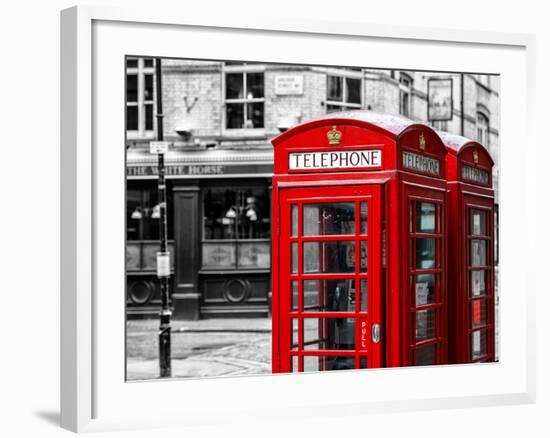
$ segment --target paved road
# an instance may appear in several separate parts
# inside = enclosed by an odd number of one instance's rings
[[[271,373],[271,320],[267,318],[252,318],[250,319],[209,319],[197,321],[174,321],[172,328],[172,377],[207,377]],[[159,377],[158,355],[157,320],[132,320],[127,322],[127,380],[153,379]]]

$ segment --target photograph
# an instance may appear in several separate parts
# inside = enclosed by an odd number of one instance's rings
[[[166,378],[198,378],[435,365],[499,362],[499,298],[498,289],[500,76],[475,72],[415,71],[386,67],[287,64],[233,60],[185,59],[128,55],[125,60],[126,188],[126,284],[126,381]]]

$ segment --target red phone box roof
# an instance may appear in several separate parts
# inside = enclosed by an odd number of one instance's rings
[[[462,181],[473,184],[480,185],[487,187],[492,187],[492,169],[494,165],[494,161],[485,147],[476,141],[457,135],[444,132],[438,132],[449,152],[446,159],[447,171],[449,181]]]
[[[272,140],[275,150],[274,174],[396,170],[401,170],[441,178],[446,177],[445,158],[448,152],[439,136],[430,126],[415,122],[405,117],[363,110],[327,114],[326,116],[295,126]]]

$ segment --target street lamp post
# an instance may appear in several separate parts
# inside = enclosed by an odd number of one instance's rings
[[[160,314],[159,339],[159,359],[160,377],[171,377],[171,321],[170,298],[169,282],[170,278],[170,255],[168,251],[167,240],[166,190],[164,157],[168,144],[164,142],[163,129],[162,88],[162,78],[161,59],[157,57],[155,61],[157,118],[157,142],[151,142],[151,151],[157,153],[158,159],[158,187],[160,214],[159,220],[160,246],[160,250],[157,254],[157,276],[160,282],[161,307]]]

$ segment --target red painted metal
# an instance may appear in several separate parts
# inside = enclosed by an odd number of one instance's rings
[[[365,357],[368,367],[392,367],[413,365],[417,362],[439,364],[448,363],[447,230],[447,168],[445,164],[447,150],[440,138],[429,126],[415,123],[405,118],[363,111],[333,114],[295,127],[274,139],[273,216],[272,274],[273,372],[304,371],[304,359],[316,369],[326,369],[331,356],[352,358],[355,368],[364,367]],[[368,273],[360,272],[360,251],[355,249],[355,271],[343,273],[303,273],[303,257],[299,257],[296,274],[291,271],[291,244],[300,247],[306,241],[330,242],[347,241],[358,243],[368,241]],[[308,278],[327,279],[356,279],[356,291],[362,278],[368,281],[368,312],[360,311],[361,293],[356,293],[355,310],[348,312],[308,312],[303,309],[303,280]],[[355,233],[343,236],[303,236],[302,204],[313,202],[343,201],[355,204],[356,220]],[[355,348],[343,350],[312,350],[305,347],[303,325],[314,317],[342,317],[355,322]],[[289,168],[290,154],[310,152],[381,150],[381,161],[378,166],[346,169],[326,167],[319,169]],[[416,277],[434,275],[432,302],[416,304]],[[433,230],[426,231],[411,229],[418,207],[433,206]],[[416,266],[415,255],[419,242],[434,244],[434,266]],[[359,208],[360,202],[368,202],[368,232],[366,236],[360,235]],[[297,206],[298,228],[297,235],[292,237],[292,204]],[[292,281],[298,281],[298,309],[292,309]],[[416,325],[417,318],[428,314],[433,315],[433,327],[426,323],[420,327]],[[373,323],[381,325],[381,341],[375,344],[372,340]],[[330,144],[328,132],[334,130],[340,133],[339,144]],[[292,347],[292,319],[297,321],[297,346]],[[417,335],[424,330],[431,334],[425,339]],[[434,351],[434,357],[426,359],[425,351]],[[325,333],[320,324],[319,333]]]
[[[450,221],[449,226],[450,261],[449,294],[451,298],[450,306],[456,310],[450,313],[450,363],[465,363],[495,360],[495,289],[494,205],[495,201],[492,185],[492,170],[494,163],[489,153],[481,144],[462,137],[441,133],[441,137],[447,146],[449,152],[446,160],[448,176]],[[485,241],[486,251],[486,261],[483,267],[472,268],[470,251],[472,240]],[[473,337],[475,331],[486,331],[486,353],[474,356],[472,348],[474,342]],[[473,292],[472,271],[485,272],[485,293],[476,298]],[[477,212],[485,212],[484,234],[472,236],[473,216]],[[468,172],[462,173],[465,167],[479,170],[486,173],[486,182],[473,180]],[[483,316],[485,320],[484,324],[475,325],[476,319],[481,322]]]

